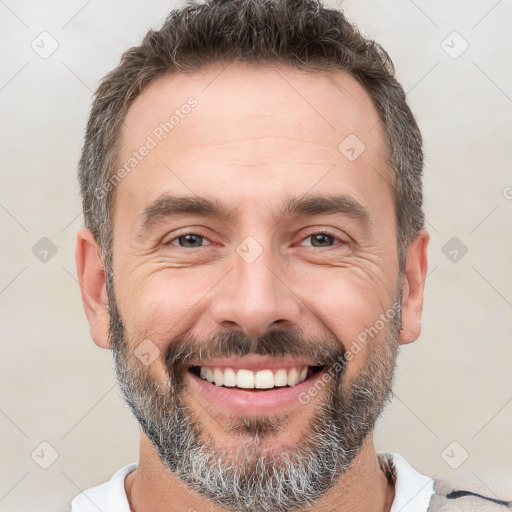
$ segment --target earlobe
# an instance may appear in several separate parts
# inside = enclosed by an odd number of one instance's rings
[[[399,344],[407,344],[413,342],[419,337],[421,330],[421,320],[423,308],[424,286],[426,277],[428,262],[427,250],[428,252],[429,232],[424,229],[419,232],[417,237],[410,243],[407,249],[407,256],[405,273],[402,288],[402,326],[399,337]]]
[[[75,254],[78,278],[80,286],[82,299],[87,318],[89,322],[91,334],[95,343],[102,348],[109,348],[108,329],[109,331],[110,316],[108,312],[108,298],[106,290],[106,275],[104,266],[99,255],[101,251],[91,232],[87,229],[82,229],[77,233]]]

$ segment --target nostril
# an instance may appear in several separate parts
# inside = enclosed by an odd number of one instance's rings
[[[280,330],[280,331],[293,329],[294,325],[295,324],[291,321],[286,319],[278,319],[274,321],[270,324],[271,331],[272,330]]]
[[[229,320],[224,320],[221,325],[227,329],[231,331],[238,331],[242,332],[244,330],[243,329],[237,322]]]

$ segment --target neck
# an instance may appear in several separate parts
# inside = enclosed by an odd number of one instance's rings
[[[207,501],[182,483],[164,467],[147,438],[142,434],[140,446],[140,459],[137,469],[126,478],[125,487],[130,505],[131,512],[166,512],[173,509],[177,503],[181,504],[179,510],[201,512],[226,512],[226,509]],[[366,439],[360,452],[348,470],[322,499],[308,509],[308,512],[389,512],[394,498],[394,486],[390,485],[386,476],[381,470],[371,434]]]

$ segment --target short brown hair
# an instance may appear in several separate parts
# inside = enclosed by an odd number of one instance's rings
[[[364,37],[339,10],[326,8],[317,0],[207,0],[206,3],[193,3],[171,12],[160,30],[150,30],[140,45],[129,49],[124,53],[118,66],[103,79],[96,93],[88,122],[79,169],[79,175],[85,224],[100,245],[105,266],[111,271],[113,187],[108,185],[117,162],[117,146],[123,121],[132,102],[152,81],[166,74],[181,72],[193,73],[215,64],[225,65],[235,61],[259,64],[271,63],[287,65],[310,72],[344,71],[355,77],[368,93],[378,110],[384,129],[389,154],[388,163],[394,174],[394,189],[397,220],[399,261],[402,271],[405,264],[406,248],[424,225],[422,205],[422,184],[423,156],[421,135],[413,115],[406,102],[405,92],[394,76],[393,64],[387,52],[378,44]]]

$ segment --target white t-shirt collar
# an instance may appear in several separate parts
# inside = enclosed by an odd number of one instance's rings
[[[433,486],[434,482],[433,478],[421,474],[411,467],[407,461],[397,453],[391,453],[397,476],[395,486],[395,497],[391,507],[390,512],[427,512],[431,498],[434,493]]]

